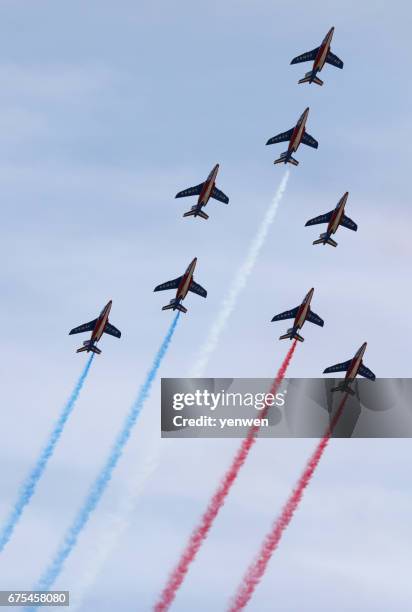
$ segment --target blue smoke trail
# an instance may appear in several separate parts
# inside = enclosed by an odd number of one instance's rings
[[[69,399],[66,404],[48,439],[47,443],[43,449],[38,459],[36,464],[22,485],[18,498],[5,524],[0,532],[0,552],[2,551],[10,539],[15,528],[23,512],[25,507],[30,501],[35,491],[37,484],[44,472],[64,429],[66,423],[73,410],[80,393],[88,374],[94,356],[93,352],[83,370]]]
[[[180,312],[178,312],[173,321],[163,341],[136,399],[127,416],[122,429],[117,437],[107,460],[90,490],[84,503],[67,532],[61,545],[50,564],[36,586],[35,590],[49,590],[59,575],[67,558],[75,546],[79,536],[99,502],[111,479],[114,470],[121,456],[135,424],[148,396],[160,366],[169,346],[178,322]],[[37,608],[29,608],[34,611]]]

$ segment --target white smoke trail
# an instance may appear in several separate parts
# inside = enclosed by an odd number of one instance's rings
[[[238,300],[239,296],[246,285],[248,279],[254,267],[271,225],[273,221],[286,188],[290,173],[289,169],[287,169],[254,239],[251,244],[248,252],[246,258],[239,269],[230,288],[229,292],[224,300],[220,311],[209,332],[206,342],[199,352],[199,356],[190,373],[190,377],[197,378],[202,377],[210,359],[219,342],[221,335],[225,328],[228,320],[234,309]]]
[[[150,445],[150,456],[142,467],[131,480],[127,492],[118,507],[105,522],[105,536],[98,539],[90,557],[87,561],[87,567],[82,570],[82,579],[75,589],[71,588],[71,606],[73,611],[81,609],[87,593],[95,583],[99,574],[124,533],[126,533],[132,521],[142,491],[147,481],[156,469],[159,461],[161,451],[159,438],[155,436]],[[251,244],[245,260],[238,271],[228,294],[224,300],[219,314],[209,333],[208,337],[190,374],[191,377],[201,377],[217,344],[241,292],[245,286],[253,269],[272,223],[274,219],[288,182],[290,171],[287,169],[273,198],[262,222]]]

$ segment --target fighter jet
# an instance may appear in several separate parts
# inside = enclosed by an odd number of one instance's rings
[[[322,327],[324,326],[324,321],[310,309],[311,300],[314,292],[314,288],[311,288],[301,304],[301,305],[293,309],[274,316],[271,321],[276,321],[295,318],[294,319],[293,327],[287,330],[286,334],[282,335],[279,339],[296,339],[303,342],[304,338],[297,332],[303,325],[306,320]]]
[[[229,198],[215,186],[216,177],[219,169],[219,164],[216,164],[209,174],[205,182],[190,188],[184,190],[176,194],[175,198],[188,197],[188,196],[199,195],[197,204],[191,207],[191,210],[183,214],[183,217],[195,216],[199,216],[206,220],[210,217],[201,208],[205,207],[211,197],[226,204],[229,204]]]
[[[178,310],[186,314],[187,310],[181,303],[189,291],[197,294],[205,298],[207,297],[207,291],[193,280],[193,274],[197,261],[196,256],[189,265],[184,274],[184,275],[173,280],[164,283],[155,287],[154,292],[172,289],[177,289],[176,297],[171,300],[169,304],[163,307],[162,310],[169,310],[167,309]]]
[[[338,243],[330,237],[335,233],[340,225],[357,232],[357,224],[344,214],[345,205],[349,194],[346,192],[339,201],[334,210],[314,218],[306,222],[305,226],[309,226],[324,223],[328,223],[327,229],[325,233],[321,233],[319,238],[313,242],[313,245],[317,244],[330,245],[336,247]]]
[[[334,27],[332,27],[326,35],[320,46],[308,52],[306,52],[294,58],[291,62],[291,64],[295,64],[308,61],[314,61],[312,70],[306,73],[304,78],[300,79],[297,83],[311,83],[313,82],[321,86],[323,85],[323,81],[317,77],[317,73],[321,71],[325,63],[328,63],[338,68],[343,68],[343,62],[335,55],[330,50],[330,46],[334,31]]]
[[[282,142],[289,141],[288,150],[280,155],[280,158],[274,161],[274,164],[285,163],[290,163],[296,166],[300,163],[291,156],[296,151],[301,143],[316,149],[318,148],[318,142],[304,130],[309,111],[307,107],[300,117],[295,127],[268,140],[266,145],[269,145]]]
[[[362,359],[368,343],[364,342],[353,358],[345,362],[336,364],[325,369],[323,373],[333,373],[346,371],[346,375],[344,381],[334,388],[332,388],[332,392],[338,391],[347,392],[352,395],[355,395],[354,391],[349,387],[358,374],[371,380],[374,381],[376,377],[374,373],[364,365]]]
[[[121,337],[121,332],[116,327],[109,323],[108,317],[112,306],[112,300],[110,300],[103,309],[100,314],[99,317],[89,322],[72,329],[68,334],[71,335],[88,331],[92,332],[91,339],[83,342],[83,346],[76,351],[77,353],[85,351],[88,352],[92,351],[92,352],[100,355],[102,351],[94,345],[100,340],[101,336],[105,333],[113,336],[119,338]]]

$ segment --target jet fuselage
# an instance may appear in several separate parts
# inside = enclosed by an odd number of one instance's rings
[[[316,73],[321,71],[326,61],[327,56],[330,50],[331,42],[333,36],[334,30],[333,26],[328,32],[325,37],[320,46],[318,52],[314,61],[313,70],[312,68],[313,77],[315,77]]]
[[[176,293],[176,301],[182,301],[186,296],[192,283],[194,270],[196,266],[197,260],[196,256],[189,265],[183,276]]]
[[[109,315],[112,305],[112,300],[110,300],[103,309],[100,314],[96,322],[96,324],[91,337],[91,343],[98,342],[103,334],[106,325],[108,321]]]
[[[362,361],[367,345],[366,341],[359,349],[353,358],[349,366],[345,377],[345,381],[351,381],[355,379],[359,371],[359,369],[362,364]]]
[[[293,131],[292,135],[290,139],[288,148],[287,155],[290,156],[297,150],[302,140],[303,135],[305,131],[305,126],[309,111],[307,107],[299,119]]]
[[[197,205],[200,206],[206,206],[211,196],[212,191],[215,186],[216,179],[219,168],[219,164],[216,164],[209,174],[204,184],[201,192],[199,195]]]
[[[314,288],[312,288],[305,297],[299,308],[294,321],[293,328],[295,330],[299,330],[303,325],[307,317],[310,307],[311,300],[314,292]]]
[[[326,232],[329,236],[337,231],[343,217],[346,203],[349,194],[346,192],[339,201],[336,207],[328,224]]]

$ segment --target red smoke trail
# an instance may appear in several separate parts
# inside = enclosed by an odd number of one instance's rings
[[[286,503],[280,515],[274,523],[271,530],[264,541],[258,555],[255,560],[248,569],[229,608],[229,612],[238,612],[244,609],[253,595],[255,589],[263,576],[273,553],[277,549],[284,531],[289,524],[303,496],[304,490],[308,485],[315,471],[326,448],[336,425],[342,413],[347,397],[347,392],[343,397],[340,403],[337,411],[325,433],[309,460],[298,482]]]
[[[218,513],[223,505],[228,494],[237,477],[240,470],[246,460],[251,449],[255,442],[260,426],[254,426],[249,429],[247,436],[243,441],[230,466],[220,483],[198,525],[191,534],[189,541],[161,594],[159,601],[154,608],[155,612],[163,612],[168,610],[174,599],[178,590],[181,586],[191,564],[194,560],[203,542],[206,538]],[[292,344],[274,380],[269,392],[275,395],[284,377],[296,347],[296,339]],[[261,413],[260,418],[264,418],[268,411],[268,405]]]

